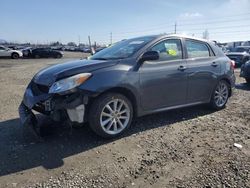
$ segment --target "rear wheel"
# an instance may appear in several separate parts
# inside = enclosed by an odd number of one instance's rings
[[[133,108],[131,102],[124,96],[120,94],[116,93],[108,93],[101,96],[95,100],[91,106],[89,113],[89,123],[92,130],[96,133],[102,137],[106,138],[110,138],[118,136],[124,132],[125,130],[129,128],[133,117]]]
[[[57,54],[55,57],[55,58],[59,58],[57,59],[62,58],[62,55],[61,54]]]
[[[246,78],[247,85],[248,84],[250,84],[250,78]]]
[[[226,81],[222,80],[221,80],[217,85],[213,93],[210,103],[211,107],[217,110],[219,110],[224,108],[227,102],[229,97],[230,89],[229,89],[230,87],[228,83]]]
[[[37,59],[40,58],[40,55],[36,54],[35,55],[34,57]]]
[[[11,59],[18,59],[19,58],[19,54],[17,53],[12,53],[11,57],[13,58]]]

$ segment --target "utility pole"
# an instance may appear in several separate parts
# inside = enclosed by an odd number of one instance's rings
[[[80,39],[81,41],[80,35],[78,35],[78,47],[80,44]]]
[[[89,46],[91,49],[91,41],[90,36],[88,36]]]
[[[92,56],[94,53],[93,48],[92,48],[90,36],[88,36],[89,44],[89,45],[91,52]]]
[[[175,22],[174,28],[174,32],[176,35],[177,31],[177,22]]]
[[[110,43],[112,46],[112,31],[110,34]]]

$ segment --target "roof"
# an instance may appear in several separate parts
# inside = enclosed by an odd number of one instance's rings
[[[165,34],[165,36],[170,37],[174,37],[185,38],[189,39],[198,40],[206,42],[213,42],[205,39],[204,39],[191,36],[178,34]]]

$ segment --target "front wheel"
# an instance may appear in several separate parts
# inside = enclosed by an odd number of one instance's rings
[[[133,108],[131,102],[124,96],[120,94],[116,93],[108,93],[101,96],[95,100],[92,104],[90,108],[89,115],[89,123],[92,130],[100,136],[106,138],[110,138],[118,136],[124,132],[125,130],[129,128],[133,117]]]
[[[11,59],[18,59],[19,58],[19,54],[17,53],[12,53],[11,57],[13,58]]]
[[[228,100],[230,91],[230,87],[228,83],[226,81],[222,80],[220,80],[215,89],[211,98],[210,104],[212,108],[216,109],[217,110],[223,109],[225,106]]]
[[[57,54],[56,56],[53,56],[58,59],[63,57],[62,56],[61,54]]]

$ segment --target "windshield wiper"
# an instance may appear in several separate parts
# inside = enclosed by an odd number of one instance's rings
[[[124,59],[127,57],[115,57],[103,58],[99,57],[101,58],[92,58],[92,60],[113,60]]]
[[[91,60],[109,60],[106,58],[94,58]]]

